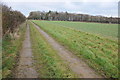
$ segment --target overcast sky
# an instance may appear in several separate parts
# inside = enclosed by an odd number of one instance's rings
[[[12,7],[13,10],[17,10],[22,12],[25,16],[28,16],[31,11],[49,11],[49,10],[53,11],[64,12],[66,11],[72,13],[79,13],[86,14],[95,15],[110,16],[117,17],[118,15],[118,1],[120,0],[3,0],[1,1],[5,3],[3,4],[5,4]]]

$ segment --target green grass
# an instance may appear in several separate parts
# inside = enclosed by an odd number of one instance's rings
[[[42,78],[73,78],[78,77],[67,67],[67,63],[66,65],[63,60],[58,56],[56,51],[52,48],[51,47],[49,44],[40,33],[33,25],[34,24],[29,23],[30,27],[31,40],[32,44],[33,53],[35,61],[34,65],[36,66],[36,69],[39,74],[39,77]]]
[[[71,51],[76,55],[79,57],[84,59],[88,65],[92,67],[93,68],[102,75],[107,76],[105,77],[110,77],[117,78],[118,76],[118,48],[117,41],[114,41],[106,38],[102,38],[96,35],[87,33],[86,32],[82,32],[72,28],[64,27],[60,25],[57,25],[51,24],[52,22],[51,23],[47,21],[32,21],[34,22],[38,25],[45,31],[51,35],[53,37],[59,42],[64,45]]]
[[[62,21],[46,21],[47,23],[54,24],[60,26],[62,26],[77,29],[75,30],[80,30],[81,31],[90,33],[98,35],[102,37],[106,37],[113,40],[117,40],[118,38],[118,24],[108,24],[96,23],[82,22],[76,22]]]
[[[17,58],[19,56],[19,52],[22,46],[22,43],[24,39],[24,35],[26,30],[25,22],[24,24],[20,25],[20,28],[18,34],[19,34],[19,38],[15,38],[14,36],[14,38],[9,35],[11,34],[7,34],[7,35],[3,37],[2,46],[2,77],[4,78],[11,77],[12,76],[12,72],[16,64]]]

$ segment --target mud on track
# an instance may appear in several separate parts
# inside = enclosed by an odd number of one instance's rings
[[[31,45],[30,38],[30,34],[29,25],[27,25],[27,29],[25,39],[23,43],[22,49],[20,53],[19,64],[18,62],[17,70],[15,72],[15,78],[37,78],[38,76],[38,75],[34,68],[33,63],[32,56],[33,58],[32,53]]]
[[[79,78],[104,78],[98,74],[92,69],[82,60],[74,55],[72,54],[74,53],[72,53],[63,46],[61,45],[50,36],[45,32],[38,26],[33,23],[34,25],[45,38],[50,44],[58,53],[59,56],[68,63],[68,65],[73,72],[77,74]]]

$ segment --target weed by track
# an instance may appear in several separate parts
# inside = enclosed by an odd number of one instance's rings
[[[20,26],[19,30],[17,34],[19,34],[19,37],[17,38],[14,37],[14,38],[9,35],[11,34],[8,34],[3,37],[2,50],[2,77],[4,78],[13,77],[15,67],[17,64],[19,56],[19,52],[22,46],[22,42],[23,42],[26,29],[26,24],[24,23],[21,25]]]

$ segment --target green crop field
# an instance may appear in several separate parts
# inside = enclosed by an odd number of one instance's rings
[[[53,21],[38,21],[33,20],[33,22],[37,24],[39,26],[45,31],[49,34],[60,43],[65,46],[77,56],[80,58],[84,59],[89,66],[93,68],[99,73],[107,77],[111,77],[115,78],[118,77],[118,42],[107,37],[117,38],[117,32],[118,34],[117,28],[117,24],[110,24],[86,23],[75,22]]]
[[[110,39],[115,40],[118,38],[118,24],[106,24],[102,23],[104,24],[100,23],[93,23],[87,22],[89,23],[85,22],[76,22],[62,21],[46,21],[47,23],[54,24],[60,26],[66,27],[73,28],[77,30],[79,30],[85,32],[92,33],[93,35],[93,33],[102,37],[105,37]]]

